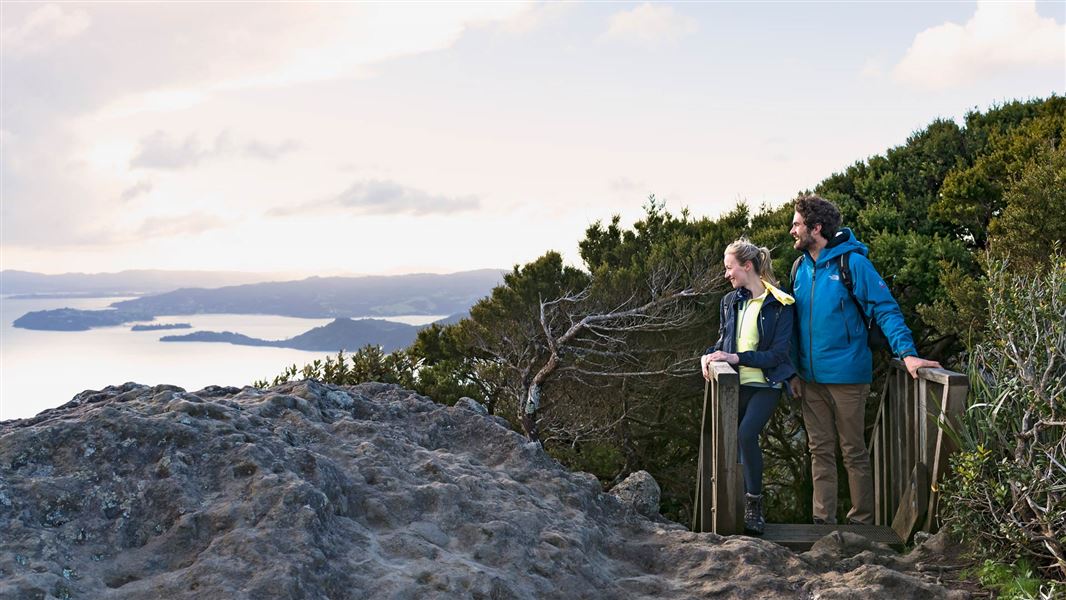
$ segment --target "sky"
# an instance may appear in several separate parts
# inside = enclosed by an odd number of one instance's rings
[[[350,274],[444,273],[479,268],[510,268],[555,249],[578,266],[577,244],[589,226],[619,213],[626,225],[638,218],[649,193],[665,200],[668,210],[715,218],[738,203],[781,205],[836,171],[899,144],[937,118],[957,119],[1005,101],[1066,94],[1066,2],[352,3],[244,2],[4,3],[0,14],[0,267],[49,273],[173,269]]]

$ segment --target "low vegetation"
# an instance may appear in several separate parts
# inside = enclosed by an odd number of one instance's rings
[[[1041,576],[1066,581],[1066,258],[1059,254],[1043,272],[1012,269],[1010,260],[997,263],[987,277],[988,319],[983,342],[973,348],[968,358],[973,399],[956,433],[961,450],[952,457],[953,476],[946,482],[941,512],[946,521],[961,538],[972,541],[983,557],[1000,560],[1004,557],[1033,568],[1031,578]]]

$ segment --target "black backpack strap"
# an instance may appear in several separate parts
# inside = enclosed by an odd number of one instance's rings
[[[854,290],[854,285],[850,271],[850,259],[851,251],[838,255],[838,263],[841,281],[844,285],[858,310],[865,326],[869,329],[871,325],[870,320],[865,311],[862,305],[855,295]]]
[[[803,258],[803,254],[796,258],[791,268],[790,279],[790,295],[795,295],[795,282],[798,269],[802,262]]]

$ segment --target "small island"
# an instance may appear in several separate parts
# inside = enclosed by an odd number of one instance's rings
[[[344,349],[348,350],[360,348],[369,344],[381,346],[384,351],[389,352],[403,348],[413,343],[421,327],[377,319],[359,319],[339,318],[326,325],[312,329],[300,335],[284,340],[263,340],[232,332],[197,331],[191,334],[163,336],[159,341],[166,342],[218,342],[249,346],[263,346],[288,348],[311,351],[323,351],[334,352]]]
[[[139,324],[131,327],[131,331],[152,331],[178,329],[191,329],[192,325],[188,323],[174,323],[168,324],[162,323],[160,324]]]
[[[85,331],[93,328],[123,325],[128,322],[153,320],[155,316],[143,312],[111,309],[101,310],[84,310],[68,308],[29,312],[13,322],[13,327],[36,330],[61,331]]]

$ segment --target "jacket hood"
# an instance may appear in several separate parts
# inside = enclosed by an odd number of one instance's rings
[[[781,304],[785,306],[793,304],[795,301],[791,295],[783,291],[763,278],[761,281],[773,297]],[[750,299],[752,296],[751,291],[744,287],[740,287],[732,292],[737,301]]]
[[[846,227],[840,229],[834,237],[821,252],[818,257],[817,264],[823,264],[836,259],[839,256],[848,252],[856,252],[860,253],[864,256],[868,256],[868,249],[866,245],[856,239],[851,229]]]
[[[777,300],[780,303],[785,306],[793,304],[796,300],[791,295],[783,291],[766,280],[762,280],[764,285]]]

